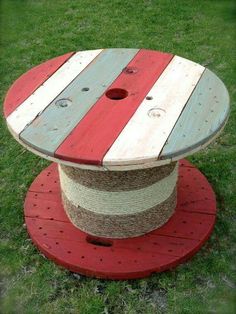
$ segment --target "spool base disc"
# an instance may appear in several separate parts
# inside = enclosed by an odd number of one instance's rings
[[[73,272],[77,272],[87,276],[108,279],[131,279],[147,277],[153,273],[173,268],[193,256],[201,247],[211,234],[216,218],[216,205],[215,194],[206,178],[202,173],[186,160],[180,160],[179,167],[178,194],[177,206],[174,214],[165,225],[149,233],[139,237],[123,239],[103,239],[88,235],[77,228],[70,222],[64,211],[60,194],[60,188],[57,164],[53,163],[39,174],[30,187],[26,196],[24,208],[26,225],[30,236],[37,247],[45,256]]]

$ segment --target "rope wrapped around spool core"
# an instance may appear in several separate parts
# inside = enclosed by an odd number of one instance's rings
[[[98,237],[115,238],[124,238],[140,236],[157,228],[166,223],[173,213],[176,206],[176,201],[177,197],[176,186],[178,174],[178,163],[175,162],[165,166],[152,168],[126,171],[97,171],[87,170],[60,165],[59,168],[60,181],[64,208],[69,218],[74,225],[85,232]]]

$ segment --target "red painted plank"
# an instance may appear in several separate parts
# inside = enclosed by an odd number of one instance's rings
[[[117,250],[124,249],[128,252],[133,251],[134,255],[137,252],[144,254],[149,253],[155,253],[173,256],[179,256],[181,257],[189,252],[192,248],[198,244],[198,239],[193,239],[174,238],[170,236],[166,235],[166,236],[161,235],[157,236],[156,233],[150,233],[146,236],[142,236],[134,238],[121,239],[115,239],[111,240],[113,250]],[[39,219],[32,218],[30,222],[32,226],[32,234],[36,237],[40,237],[46,234],[48,238],[49,237],[60,240],[66,240],[76,242],[74,245],[82,243],[83,245],[88,244],[86,240],[87,234],[81,231],[74,226],[69,223],[62,221],[53,220],[51,219],[43,220],[38,217],[34,217]],[[102,248],[106,251],[106,246]]]
[[[63,238],[62,236],[56,237],[50,237],[51,230],[47,221],[43,221],[41,225],[39,219],[33,222],[31,218],[26,218],[26,222],[28,230],[34,242],[45,255],[59,264],[64,266],[72,271],[81,273],[85,275],[103,278],[122,279],[140,278],[150,275],[154,271],[161,271],[167,268],[175,265],[176,259],[180,259],[180,257],[162,254],[158,252],[144,252],[137,250],[136,251],[123,248],[115,249],[113,246],[109,247],[97,246],[88,244],[85,237],[81,237],[80,241],[73,241],[72,234],[69,233],[70,239]],[[32,233],[43,224],[43,229],[41,229],[41,235]],[[64,229],[61,223],[61,229],[64,230]],[[64,223],[64,226],[69,225]]]
[[[197,213],[210,214],[215,215],[216,213],[216,209],[215,207],[216,201],[211,199],[196,201],[191,200],[185,201],[184,197],[185,197],[184,194],[179,193],[180,197],[181,195],[180,199],[184,200],[180,204],[179,203],[177,208],[185,212],[193,213]]]
[[[195,168],[189,167],[181,167],[179,170],[179,178],[182,178],[180,187],[179,188],[178,192],[184,194],[183,200],[184,199],[186,200],[184,201],[192,200],[192,196],[189,194],[194,194],[195,201],[206,200],[212,199],[215,200],[215,197],[212,190],[211,186],[207,186],[207,180],[204,175],[199,172],[200,171]],[[198,185],[198,190],[194,191],[190,188],[194,185]]]
[[[41,172],[42,175],[37,177],[31,185],[27,193],[24,206],[25,210],[25,217],[48,219],[49,220],[57,221],[70,222],[65,212],[62,204],[61,195],[60,185],[58,173],[57,164],[52,163],[52,164]],[[46,177],[46,182],[44,181]]]
[[[179,196],[179,200],[177,207],[178,210],[182,210],[186,212],[194,212],[207,214],[211,214],[215,215],[216,211],[215,206],[216,201],[214,192],[212,188],[208,182],[205,176],[196,168],[190,163],[185,160],[181,160],[179,164],[179,181],[178,188],[177,192]],[[192,187],[198,187],[196,188]]]
[[[31,185],[29,191],[37,193],[38,192],[45,195],[46,194],[57,193],[61,191],[60,187],[60,183],[59,179],[58,172],[57,164],[52,163],[51,165],[42,171],[43,176],[39,177],[37,181],[35,180]],[[45,179],[46,177],[46,181],[45,183]]]
[[[56,197],[55,196],[53,200],[44,199],[44,198],[41,199],[37,197],[30,195],[30,193],[27,193],[24,206],[25,210],[25,216],[28,217],[34,218],[45,219],[52,221],[70,222],[64,210],[60,196]]]
[[[102,164],[103,157],[114,142],[122,130],[135,112],[142,101],[163,71],[171,60],[173,55],[155,51],[143,50],[139,51],[132,61],[128,65],[120,75],[111,85],[106,92],[95,104],[88,113],[59,147],[55,152],[55,156],[62,159],[80,163],[93,164]],[[117,100],[120,96],[122,99]]]
[[[176,210],[176,211],[169,221],[164,225],[153,232],[151,234],[170,236],[183,238],[195,240],[200,240],[205,237],[203,236],[208,233],[209,229],[214,225],[216,217],[215,215],[209,215],[197,213],[189,213],[181,211]]]
[[[60,67],[75,53],[71,52],[66,54],[49,60],[31,69],[18,78],[11,87],[7,93],[4,103],[3,109],[4,111],[4,116],[7,117],[24,101],[41,85]]]

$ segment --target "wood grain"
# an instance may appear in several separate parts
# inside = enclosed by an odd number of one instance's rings
[[[53,156],[55,151],[96,102],[101,96],[107,88],[117,77],[138,52],[138,49],[108,49],[103,51],[62,91],[50,104],[20,135],[22,141],[46,154]]]
[[[56,71],[75,53],[71,52],[61,56],[51,59],[41,64],[34,67],[22,75],[16,80],[7,93],[4,103],[3,108],[5,118],[8,116],[23,102],[41,85]]]
[[[112,99],[104,94],[91,109],[81,122],[76,127],[57,150],[55,156],[61,159],[79,163],[94,164],[101,164],[104,156],[109,148],[113,143],[139,106],[148,92],[169,63],[173,56],[170,54],[147,50],[140,50],[133,60],[129,63],[127,67],[108,89],[108,91],[113,91],[117,89],[127,92],[127,97],[120,99],[116,99],[117,95]]]
[[[100,50],[93,50],[88,52],[86,51],[78,52],[75,54],[65,63],[35,91],[20,105],[7,117],[7,122],[14,133],[18,134],[24,130],[24,128],[32,122],[51,102],[87,65],[102,51]]]
[[[161,154],[161,158],[165,159],[168,158],[172,158],[179,155],[182,155],[207,142],[222,128],[229,114],[229,96],[226,88],[220,79],[213,73],[210,70],[206,69],[183,111],[171,133],[166,144],[165,145]]]
[[[193,85],[193,90],[182,111],[174,125],[159,155],[156,148],[164,137],[157,133],[160,128],[159,122],[165,114],[158,105],[166,96],[166,104],[173,103],[168,98],[173,99],[181,94],[181,88],[186,86],[185,81],[191,79],[191,66],[187,72],[184,80],[173,72],[172,79],[177,82],[173,88],[162,83],[163,92],[153,96],[149,90],[156,82],[159,84],[164,72],[159,80],[156,76],[154,82],[149,81],[149,76],[153,69],[163,66],[166,61],[159,58],[160,55],[166,55],[171,59],[172,55],[151,51],[142,50],[144,54],[140,60],[133,59],[128,66],[124,68],[120,76],[112,85],[104,86],[104,90],[114,88],[122,88],[128,91],[128,97],[119,100],[106,98],[105,94],[97,101],[96,106],[88,111],[90,117],[82,118],[84,107],[88,106],[83,102],[79,110],[74,110],[70,104],[72,98],[80,103],[80,97],[86,100],[87,95],[92,96],[97,92],[96,88],[82,91],[84,87],[89,87],[90,80],[79,81],[74,73],[74,79],[68,79],[70,87],[61,88],[56,92],[58,84],[47,86],[49,81],[58,73],[62,74],[56,78],[61,85],[66,72],[58,72],[66,67],[75,56],[86,52],[74,54],[70,53],[50,60],[32,69],[20,77],[12,86],[7,94],[4,104],[4,114],[7,118],[7,125],[14,138],[27,149],[44,158],[70,166],[86,169],[97,170],[110,170],[119,171],[150,168],[166,164],[194,153],[204,148],[219,135],[226,123],[229,115],[229,99],[227,90],[221,80],[209,70],[205,69],[196,87]],[[130,128],[131,132],[124,142],[121,141],[119,154],[115,155],[115,149],[127,128]],[[142,119],[130,127],[129,119],[134,118],[144,104]],[[74,131],[70,131],[73,123],[81,119],[82,124],[76,124]],[[59,100],[62,95],[65,100],[69,99],[69,107]],[[72,72],[81,66],[78,59],[75,68],[68,70]],[[148,114],[150,127],[145,125],[147,118],[145,109]],[[64,140],[63,145],[59,145],[59,149],[53,154],[59,142]],[[122,49],[124,56],[129,53],[130,49]],[[146,156],[146,146],[149,146],[150,156]],[[86,71],[87,67],[79,73],[78,79]],[[68,132],[65,138],[62,129]],[[79,83],[78,87],[73,85],[74,81]],[[169,119],[166,124],[161,122],[167,127],[170,123]],[[99,71],[99,75],[103,76],[103,71]],[[60,101],[56,105],[54,99]],[[46,106],[44,102],[49,97]],[[51,96],[54,91],[56,96]],[[55,105],[50,108],[50,103]],[[91,119],[90,113],[94,113]],[[23,132],[19,133],[23,126]],[[133,156],[133,148],[136,152]],[[114,156],[110,155],[113,150]],[[143,81],[137,84],[138,80]]]
[[[175,56],[169,64],[158,80],[146,96],[144,100],[105,156],[102,163],[107,166],[116,164],[123,165],[135,163],[143,163],[150,162],[157,159],[167,139],[190,96],[198,82],[205,68],[191,61]]]

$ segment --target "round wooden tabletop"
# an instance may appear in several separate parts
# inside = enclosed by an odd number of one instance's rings
[[[199,64],[172,54],[142,49],[100,49],[67,54],[50,60],[35,67],[20,77],[12,86],[8,92],[4,104],[4,114],[10,131],[19,142],[33,152],[56,162],[74,166],[95,169],[124,170],[158,166],[186,156],[204,147],[215,138],[225,125],[229,112],[229,98],[227,90],[221,80],[209,70]]]

